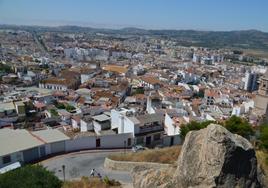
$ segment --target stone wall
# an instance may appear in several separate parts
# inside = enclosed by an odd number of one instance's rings
[[[106,157],[104,164],[104,167],[111,170],[127,171],[130,172],[134,169],[132,168],[138,167],[153,168],[157,169],[162,168],[169,168],[174,166],[175,165],[167,164],[156,163],[144,162],[138,162],[122,161],[118,161],[112,160]]]

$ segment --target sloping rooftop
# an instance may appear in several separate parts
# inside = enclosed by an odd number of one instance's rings
[[[116,72],[120,74],[125,73],[128,71],[128,68],[124,67],[125,66],[111,65],[107,65],[102,68],[107,71]]]
[[[42,140],[47,143],[51,143],[60,141],[69,140],[70,138],[60,131],[56,129],[47,129],[49,130],[45,130],[35,131],[31,133],[36,136]]]
[[[162,82],[154,77],[149,76],[151,77],[148,76],[144,76],[140,78],[142,79],[140,80],[142,80],[147,83],[154,85],[155,84],[162,84],[160,83]]]
[[[13,130],[11,129],[0,129],[0,156],[1,156],[24,150],[32,148],[43,145],[45,143],[31,135],[31,133],[26,130],[22,129]]]

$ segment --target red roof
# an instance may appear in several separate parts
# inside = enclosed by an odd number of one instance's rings
[[[43,108],[47,106],[45,104],[41,102],[38,102],[33,105],[37,108]]]

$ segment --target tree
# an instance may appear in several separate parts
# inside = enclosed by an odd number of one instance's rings
[[[137,87],[133,93],[133,95],[140,94],[144,94],[144,88],[140,87],[138,89]]]
[[[52,117],[58,117],[59,115],[56,109],[50,109],[49,112],[50,112]]]
[[[73,111],[74,109],[75,111],[75,107],[72,106],[68,104],[65,106],[65,109],[69,112]]]
[[[180,131],[181,131],[180,134],[182,137],[185,137],[188,132],[194,130],[199,130],[205,128],[211,123],[213,123],[213,121],[208,121],[200,122],[192,121],[186,124],[181,126]]]
[[[11,188],[15,187],[24,188],[59,188],[62,186],[62,182],[51,172],[47,170],[43,167],[39,165],[29,165],[4,173],[5,174],[0,174],[0,187],[3,188]]]
[[[229,118],[229,119],[225,121],[224,125],[226,128],[228,130],[233,133],[240,135],[246,138],[249,138],[249,136],[254,134],[253,128],[252,127],[247,120],[241,118],[236,116],[233,116]]]
[[[0,64],[0,72],[11,73],[13,72],[11,66],[1,63]]]
[[[62,103],[60,103],[56,102],[55,106],[59,109],[65,109],[65,105]]]

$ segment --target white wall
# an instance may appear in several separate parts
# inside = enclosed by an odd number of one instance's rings
[[[90,80],[91,76],[86,74],[81,74],[81,84],[82,84]]]
[[[131,138],[131,143],[133,146],[133,138],[131,134],[120,134],[116,135],[106,135],[98,137],[101,139],[101,147],[99,148],[121,148],[125,147],[124,142],[124,141],[126,142],[126,146],[127,146],[127,142],[128,138]]]
[[[71,118],[72,127],[75,129],[79,128],[79,126],[76,120],[72,119]]]
[[[68,152],[73,151],[86,149],[90,149],[95,148],[96,144],[96,140],[95,136],[89,136],[85,137],[81,137],[76,139],[73,139],[65,141],[66,151]]]
[[[132,133],[134,136],[135,132],[135,127],[133,122],[125,116],[124,117],[124,127],[121,133]]]
[[[127,142],[128,138],[131,138],[133,145],[133,136],[130,134],[118,134],[114,135],[110,135],[96,136],[92,136],[82,137],[75,139],[65,141],[66,151],[67,152],[76,151],[86,149],[96,149],[96,139],[99,138],[101,144],[99,148],[123,148],[124,146],[124,142],[125,140],[127,145]]]
[[[112,129],[119,128],[120,124],[120,116],[121,116],[119,112],[113,109],[112,111],[111,109],[111,127]]]
[[[91,122],[89,123],[88,123],[81,119],[80,122],[80,130],[81,132],[85,132],[89,131],[94,130],[93,126]]]
[[[101,128],[101,126],[98,122],[94,121],[93,122],[93,126],[96,134],[100,134]]]
[[[50,144],[46,144],[45,147],[45,149],[46,155],[50,155],[51,153],[51,145]]]
[[[241,108],[237,106],[235,107],[233,107],[232,114],[230,115],[234,115],[239,117],[241,113]]]
[[[131,133],[128,133],[124,134],[107,135],[99,136],[91,136],[81,137],[74,139],[64,141],[65,143],[65,152],[69,152],[83,150],[89,149],[114,148],[118,148],[131,147],[134,143],[133,135]],[[11,162],[6,164],[2,164],[2,155],[0,158],[0,168],[16,162],[19,161],[23,161],[23,152],[21,151],[22,152],[18,152],[10,154],[11,158]],[[45,146],[45,150],[46,154],[47,155],[51,154],[51,145],[56,143],[52,143],[50,144],[46,144]],[[96,148],[96,139],[100,139],[100,147]],[[129,137],[131,140],[131,145],[127,147],[128,139]]]
[[[177,126],[172,125],[174,124],[174,123],[171,117],[167,114],[166,113],[164,122],[165,126],[165,133],[166,131],[167,135],[171,136],[172,135],[179,135],[180,133],[180,128]]]

